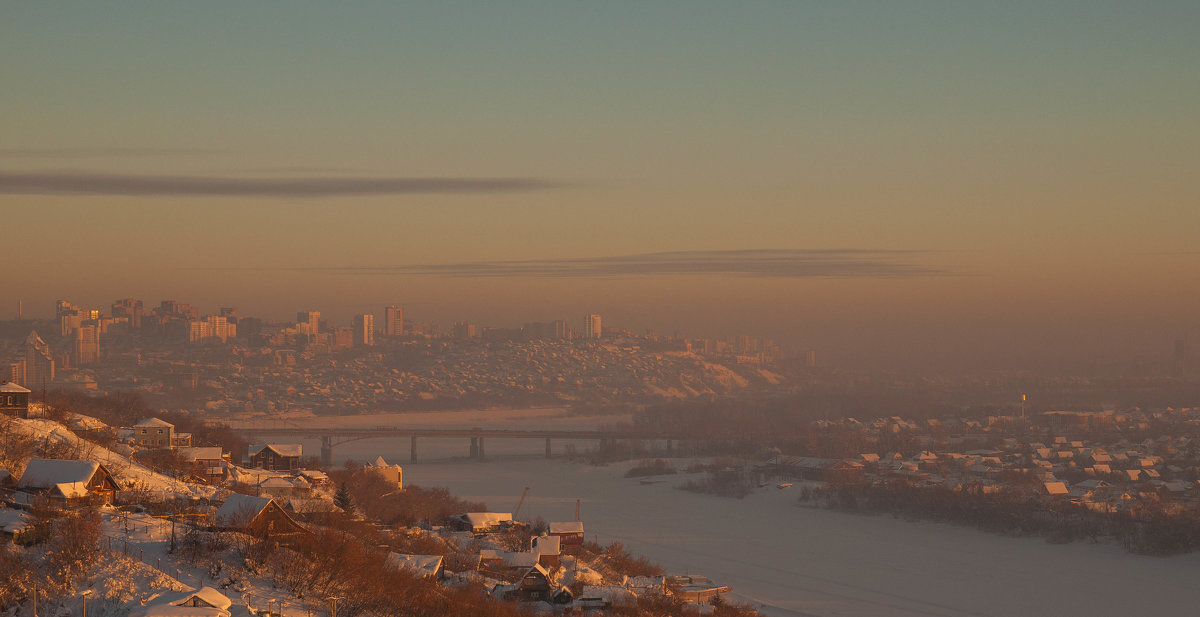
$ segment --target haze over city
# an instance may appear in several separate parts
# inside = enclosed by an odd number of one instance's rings
[[[1030,6],[939,3],[821,4],[559,4],[318,6],[122,3],[8,4],[0,21],[6,127],[0,147],[0,191],[10,268],[1,312],[47,316],[57,298],[101,306],[123,296],[187,299],[206,310],[233,303],[245,313],[282,318],[307,306],[348,324],[350,315],[399,300],[422,319],[506,324],[599,312],[618,325],[711,336],[735,329],[815,348],[848,362],[981,367],[1116,362],[1169,355],[1173,339],[1196,334],[1200,181],[1192,173],[1200,154],[1198,8],[1193,2],[1086,2]]]

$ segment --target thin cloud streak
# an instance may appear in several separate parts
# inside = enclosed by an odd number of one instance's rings
[[[219,151],[206,149],[192,148],[144,148],[114,147],[112,148],[0,148],[0,158],[47,159],[68,159],[101,157],[106,158],[146,157],[193,156],[216,155]]]
[[[50,195],[137,196],[194,196],[314,198],[319,197],[418,194],[505,193],[537,191],[559,188],[564,184],[533,178],[396,177],[390,178],[348,177],[282,178],[254,178],[187,176],[161,176],[66,172],[0,172],[0,194]]]
[[[746,278],[859,278],[900,279],[962,275],[947,269],[910,263],[906,259],[929,251],[850,249],[828,249],[818,250],[777,250],[679,251],[608,257],[526,260],[509,260],[423,265],[284,268],[290,270],[371,275],[420,276],[459,278],[603,278],[653,276],[722,276]]]

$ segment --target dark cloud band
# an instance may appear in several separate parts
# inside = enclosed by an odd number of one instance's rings
[[[833,249],[829,250],[754,250],[666,252],[610,257],[532,260],[514,260],[398,266],[359,266],[309,269],[329,272],[362,274],[489,278],[590,278],[601,277],[714,275],[719,276],[769,278],[908,278],[950,276],[958,274],[942,268],[914,264],[907,260],[923,252],[855,249]]]
[[[326,177],[312,178],[248,178],[226,177],[157,176],[61,172],[37,173],[20,173],[0,172],[0,194],[53,195],[279,197],[298,198],[411,194],[510,193],[553,189],[562,185],[534,178],[463,178],[459,177],[395,178]]]

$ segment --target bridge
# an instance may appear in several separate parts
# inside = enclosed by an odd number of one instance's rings
[[[244,429],[253,443],[260,436],[321,439],[321,462],[326,465],[331,465],[334,446],[358,440],[372,438],[410,438],[410,462],[417,462],[418,438],[464,438],[470,441],[469,458],[481,460],[485,458],[485,438],[520,439],[545,439],[545,458],[552,458],[552,440],[582,440],[604,442],[616,440],[655,439],[665,439],[669,450],[673,445],[673,438],[660,435],[636,434],[625,432],[590,430],[489,429],[475,428],[407,428],[391,426],[379,426],[368,428],[311,427],[307,428],[250,428]]]

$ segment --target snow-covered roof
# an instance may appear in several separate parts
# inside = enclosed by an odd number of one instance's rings
[[[289,489],[294,488],[293,482],[281,477],[269,477],[260,482],[258,486],[262,488],[285,488]]]
[[[542,555],[557,555],[561,553],[560,544],[560,538],[557,536],[540,536],[532,538],[532,552]]]
[[[0,384],[0,392],[7,393],[29,393],[32,391],[13,382],[4,382]]]
[[[269,448],[280,456],[287,456],[298,457],[302,456],[302,444],[257,444],[249,446],[248,455],[252,457],[257,455],[264,449]]]
[[[66,483],[88,483],[101,466],[93,461],[48,459],[33,458],[28,463],[24,473],[18,485],[22,487],[45,488]]]
[[[135,427],[150,428],[148,427],[165,428],[173,428],[174,425],[158,418],[153,417],[141,421],[133,425]]]
[[[549,532],[552,534],[580,534],[584,533],[583,521],[568,521],[566,522],[553,522],[549,523]]]
[[[472,528],[484,528],[496,526],[503,522],[512,522],[512,513],[477,512],[475,513],[467,513],[462,516],[471,524]]]
[[[212,607],[222,610],[228,610],[232,605],[232,601],[218,590],[207,586],[202,586],[199,590],[187,593],[181,598],[170,603],[176,606],[182,606],[186,604],[195,604],[193,600],[197,600]]]
[[[368,466],[379,468],[400,468],[400,465],[387,463],[383,457],[379,456],[374,462]]]
[[[421,576],[435,576],[442,565],[443,557],[439,555],[418,555],[404,554],[392,552],[388,554],[387,563],[390,567],[409,571]]]
[[[272,498],[246,495],[232,492],[213,517],[218,526],[228,527],[247,523],[256,516],[272,502]]]
[[[230,617],[230,612],[225,610],[209,607],[178,606],[171,604],[161,604],[147,607],[133,614],[137,617]]]
[[[0,530],[7,533],[14,534],[26,528],[28,524],[26,523],[27,516],[24,512],[13,509],[5,508],[0,510]]]

